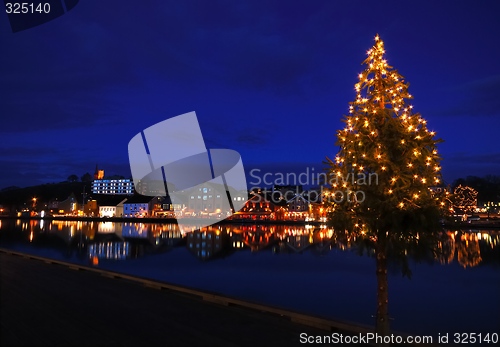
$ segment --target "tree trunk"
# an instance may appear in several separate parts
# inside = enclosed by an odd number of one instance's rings
[[[383,336],[389,335],[389,328],[388,301],[388,289],[387,266],[387,252],[385,234],[378,238],[376,245],[376,265],[377,287],[377,301],[376,324],[376,333]],[[379,346],[386,346],[386,344],[379,344]]]

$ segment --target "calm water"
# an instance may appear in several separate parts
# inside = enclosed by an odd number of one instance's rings
[[[308,226],[258,225],[223,225],[182,235],[174,224],[48,221],[0,220],[0,247],[61,260],[93,266],[155,279],[330,318],[372,325],[376,299],[375,261],[370,252],[360,255],[351,238],[340,238],[328,229]],[[389,270],[389,303],[393,330],[416,334],[434,334],[446,332],[500,332],[500,231],[469,230],[443,232],[440,255],[421,257],[419,261],[409,260],[413,278],[402,277],[400,265],[392,264]]]

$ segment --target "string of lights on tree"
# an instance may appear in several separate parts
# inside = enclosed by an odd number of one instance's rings
[[[420,114],[413,111],[413,107],[409,102],[413,97],[408,91],[409,85],[398,71],[389,65],[385,57],[384,43],[377,34],[374,46],[366,52],[368,56],[362,64],[366,67],[358,76],[358,81],[355,85],[356,97],[349,107],[349,114],[344,117],[345,128],[337,132],[337,144],[341,148],[333,160],[329,160],[331,166],[330,177],[332,184],[332,195],[339,189],[354,192],[360,190],[365,192],[368,198],[373,197],[386,208],[405,210],[415,209],[437,199],[442,199],[430,191],[429,187],[441,185],[442,181],[440,161],[436,144],[440,142],[435,133],[427,128],[427,122]],[[359,179],[375,173],[378,177],[378,184],[366,185],[366,181]],[[357,204],[354,194],[350,200],[352,208],[362,208],[362,203]],[[437,203],[444,208],[446,204],[444,199]],[[353,175],[355,180],[344,179]]]
[[[474,189],[468,186],[459,185],[455,188],[453,198],[453,207],[457,208],[461,210],[466,213],[473,211],[477,206],[477,198],[478,192]]]

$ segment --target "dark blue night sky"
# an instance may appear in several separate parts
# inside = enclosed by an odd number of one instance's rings
[[[93,173],[96,163],[109,174],[129,175],[127,147],[129,140],[143,129],[168,118],[196,110],[208,148],[232,148],[240,153],[247,171],[256,168],[278,172],[300,172],[312,167],[319,171],[326,156],[333,157],[338,149],[334,144],[336,130],[342,127],[341,119],[355,95],[354,88],[361,65],[376,33],[384,40],[389,64],[397,68],[410,84],[414,107],[445,142],[438,147],[444,158],[442,165],[445,180],[450,183],[456,178],[468,175],[500,174],[500,20],[500,4],[496,1],[415,1],[411,3],[399,1],[129,1],[81,1],[75,8],[59,18],[28,30],[12,33],[6,14],[0,14],[0,168],[0,188],[63,181],[71,174]]]

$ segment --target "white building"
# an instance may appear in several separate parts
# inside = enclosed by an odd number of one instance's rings
[[[121,211],[119,205],[117,206],[99,206],[99,216],[102,217],[121,217],[123,214],[123,205],[121,205]]]
[[[122,196],[98,196],[99,214],[100,217],[123,217],[123,205],[126,200],[126,198]]]

